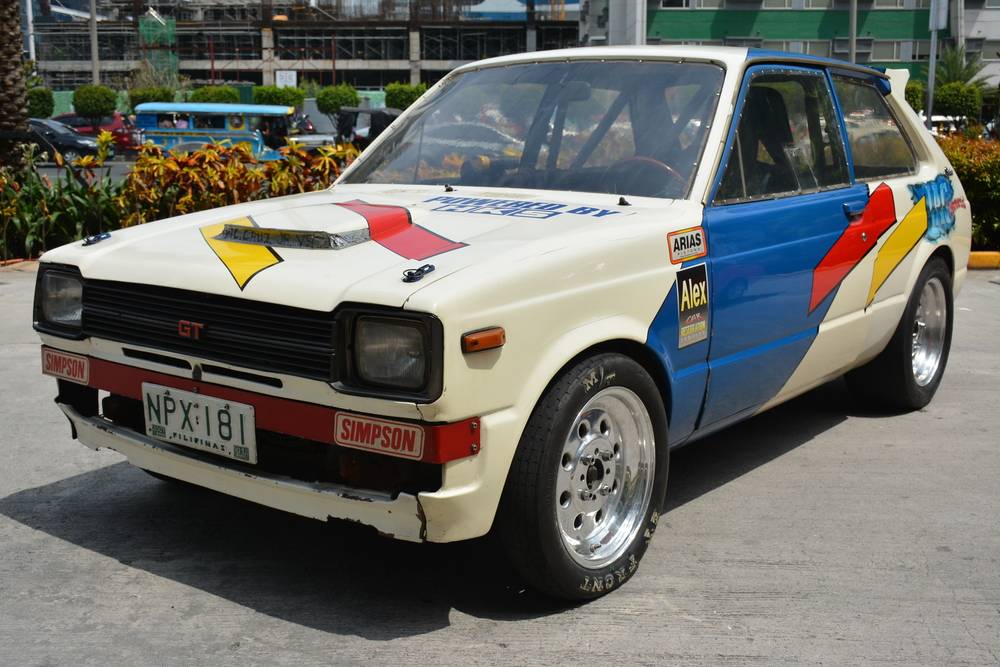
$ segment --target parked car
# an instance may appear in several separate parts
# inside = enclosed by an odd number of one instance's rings
[[[80,156],[89,155],[96,155],[98,151],[98,145],[96,140],[82,135],[63,123],[49,119],[29,119],[29,129],[39,147],[53,159],[56,152],[62,155],[64,160],[71,161]]]
[[[116,450],[144,470],[308,517],[355,520],[402,541],[452,542],[496,531],[515,567],[530,585],[553,597],[592,600],[632,578],[665,510],[670,451],[843,375],[867,409],[915,410],[931,402],[947,364],[954,318],[953,300],[966,276],[972,223],[962,184],[902,96],[908,75],[832,60],[746,48],[649,46],[552,51],[493,59],[460,67],[400,116],[327,191],[228,207],[126,229],[47,252],[40,263],[34,318],[42,343],[43,372],[58,379],[57,402],[83,445]],[[854,149],[875,137],[885,150]]]
[[[95,136],[101,131],[108,131],[112,133],[115,145],[119,152],[136,151],[142,142],[142,137],[128,117],[116,111],[112,116],[105,116],[97,128],[92,127],[93,120],[71,112],[55,116],[53,119],[70,127],[81,134]]]

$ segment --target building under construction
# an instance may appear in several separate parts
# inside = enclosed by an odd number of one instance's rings
[[[195,82],[272,84],[282,79],[326,85],[345,81],[359,88],[378,88],[395,81],[432,83],[459,64],[491,56],[573,46],[578,43],[579,1],[474,0],[270,0],[255,2],[232,0],[97,0],[98,72],[102,83],[125,88],[140,69],[177,74]],[[51,0],[51,13],[41,16],[37,0],[24,0],[34,3],[32,40],[39,72],[52,89],[67,90],[93,80],[87,0]]]

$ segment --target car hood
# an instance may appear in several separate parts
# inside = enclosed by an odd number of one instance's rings
[[[401,307],[413,293],[453,273],[509,254],[514,262],[586,241],[590,231],[621,229],[653,220],[676,219],[678,229],[697,223],[698,206],[689,202],[654,200],[619,206],[614,196],[544,191],[479,190],[410,186],[338,186],[329,190],[216,209],[115,231],[107,239],[88,246],[79,241],[46,253],[42,261],[77,265],[85,278],[148,284],[239,297],[328,312],[342,302],[361,302]],[[275,230],[327,232],[346,247],[335,249],[292,247],[302,241]],[[415,282],[403,273],[427,265],[434,266]]]

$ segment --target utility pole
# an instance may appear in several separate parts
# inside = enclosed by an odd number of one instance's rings
[[[92,74],[93,84],[100,85],[100,69],[97,26],[97,9],[96,0],[90,0],[89,32],[90,34],[90,47]]]
[[[646,7],[647,3],[642,0],[638,0],[633,6],[634,13],[633,20],[634,22],[631,30],[634,34],[631,43],[635,45],[646,45],[646,16],[647,12]]]
[[[533,52],[537,50],[537,33],[535,0],[526,0],[526,51]]]
[[[856,63],[857,24],[857,11],[858,0],[850,0],[849,23],[849,59],[851,63]]]
[[[33,62],[36,61],[36,53],[34,27],[34,23],[33,0],[27,0],[26,3],[27,35],[29,60]]]
[[[948,0],[931,0],[931,7],[929,21],[930,39],[930,48],[928,68],[928,83],[926,113],[926,127],[930,130],[932,126],[932,116],[935,82],[938,36],[938,30],[947,28],[948,12]]]

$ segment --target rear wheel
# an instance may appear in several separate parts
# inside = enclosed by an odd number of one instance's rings
[[[633,575],[655,529],[664,500],[668,467],[665,412],[658,388],[643,368],[631,359],[617,354],[599,354],[569,368],[547,391],[530,417],[509,474],[498,519],[506,551],[514,567],[535,589],[557,598],[579,600],[596,598],[621,585]]]
[[[953,323],[953,299],[951,275],[945,262],[939,258],[933,258],[924,267],[915,285],[897,329],[885,350],[868,364],[848,373],[847,380],[854,394],[862,400],[865,406],[879,409],[914,410],[924,407],[931,401],[941,381],[949,355]]]

